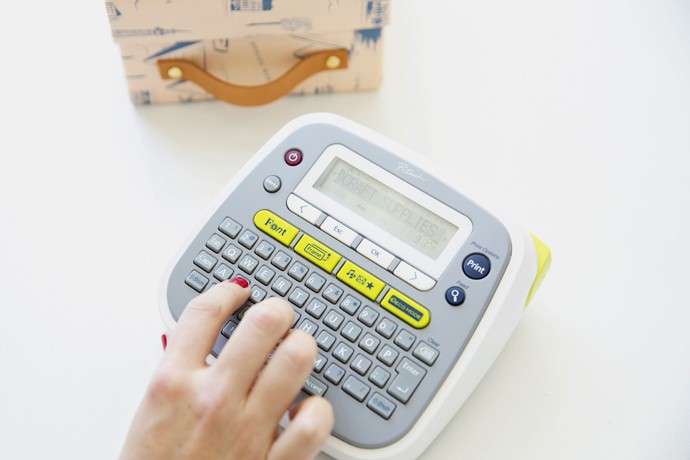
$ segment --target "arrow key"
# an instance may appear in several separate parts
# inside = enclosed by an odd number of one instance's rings
[[[401,261],[394,270],[394,274],[407,283],[421,291],[427,291],[434,287],[436,281],[412,266],[403,261]]]
[[[287,206],[292,212],[310,223],[314,225],[322,218],[323,213],[317,208],[306,202],[294,194],[290,194],[287,199]]]

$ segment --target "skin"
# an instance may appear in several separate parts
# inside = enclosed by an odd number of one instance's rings
[[[298,330],[289,331],[294,315],[292,308],[282,299],[272,298],[250,307],[214,364],[207,365],[206,360],[219,330],[230,315],[245,303],[250,289],[241,287],[232,280],[219,284],[190,302],[179,320],[175,330],[168,338],[167,346],[133,421],[121,455],[121,460],[228,459],[249,459],[292,460],[313,458],[321,450],[333,426],[333,414],[330,404],[323,398],[311,397],[292,407],[292,403],[312,369],[317,352],[316,343],[310,335]],[[281,433],[278,423],[287,410],[291,421]]]

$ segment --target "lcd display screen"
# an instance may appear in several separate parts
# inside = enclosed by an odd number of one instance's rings
[[[401,240],[432,259],[437,259],[458,230],[457,226],[340,158],[334,157],[312,187]]]

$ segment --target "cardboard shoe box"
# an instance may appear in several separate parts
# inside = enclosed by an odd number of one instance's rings
[[[147,104],[200,101],[218,98],[240,105],[257,105],[269,102],[286,93],[303,95],[347,91],[373,90],[380,86],[383,45],[383,28],[388,22],[390,0],[129,0],[105,3],[113,36],[120,49],[131,98],[135,104]]]

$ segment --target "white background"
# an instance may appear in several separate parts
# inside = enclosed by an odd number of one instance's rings
[[[216,103],[138,108],[131,106],[102,1],[67,0],[59,2],[8,2],[0,12],[2,51],[0,122],[0,459],[116,459],[133,412],[161,353],[156,291],[165,266],[213,197],[274,131],[293,117],[316,110],[342,114],[379,131],[446,166],[459,188],[508,210],[551,246],[554,258],[551,271],[506,348],[472,396],[424,458],[513,459],[690,459],[690,90],[690,2],[682,0],[393,1],[392,24],[386,30],[384,82],[379,92],[284,99],[265,107],[246,109]]]

